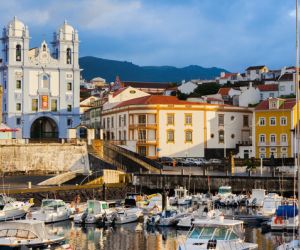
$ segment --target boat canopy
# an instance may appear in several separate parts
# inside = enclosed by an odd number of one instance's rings
[[[277,209],[276,211],[276,215],[277,217],[292,218],[298,215],[298,210],[297,206],[293,205],[280,205]]]
[[[0,223],[0,238],[5,237],[12,237],[29,238],[33,239],[34,238],[38,238],[42,240],[50,238],[49,237],[49,236],[42,221],[32,220],[19,220],[17,221],[12,221],[4,222]]]

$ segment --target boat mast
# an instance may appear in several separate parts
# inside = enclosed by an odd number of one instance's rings
[[[300,187],[299,180],[300,182],[299,156],[299,148],[300,142],[299,144],[300,139],[299,136],[300,132],[299,127],[299,41],[298,22],[298,0],[296,0],[296,73],[295,80],[296,100],[296,113],[297,111],[296,118],[296,149],[295,147],[296,152],[295,157],[296,157],[295,161],[298,172],[297,184],[298,196],[298,207],[300,207]],[[300,245],[300,223],[298,226],[298,245]],[[298,218],[300,222],[300,214],[298,214]]]

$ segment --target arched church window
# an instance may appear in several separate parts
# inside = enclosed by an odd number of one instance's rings
[[[21,61],[21,45],[19,44],[17,45],[16,46],[16,61]]]
[[[44,43],[43,47],[43,51],[46,52],[46,45]]]
[[[67,50],[66,54],[67,58],[66,57],[67,61],[67,64],[71,64],[72,63],[72,59],[71,50],[70,48],[67,48]]]
[[[43,75],[42,80],[42,88],[46,88],[45,89],[49,88],[49,77],[47,75]]]

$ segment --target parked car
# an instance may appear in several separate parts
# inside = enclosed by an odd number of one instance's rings
[[[187,160],[191,162],[192,164],[190,165],[196,166],[200,166],[204,164],[202,159],[200,158],[188,158]]]
[[[169,166],[173,165],[174,159],[170,157],[162,157],[158,160],[164,165],[168,165]]]
[[[223,162],[219,159],[215,159],[213,158],[209,160],[209,163],[212,164],[220,164]]]

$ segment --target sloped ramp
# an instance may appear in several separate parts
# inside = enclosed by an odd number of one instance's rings
[[[77,177],[78,174],[82,174],[82,170],[75,170],[77,171],[72,171],[60,174],[50,178],[44,181],[37,184],[37,185],[42,186],[46,186],[61,185]]]

